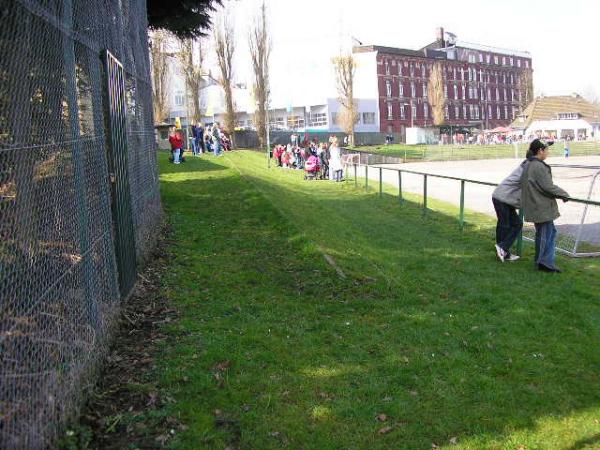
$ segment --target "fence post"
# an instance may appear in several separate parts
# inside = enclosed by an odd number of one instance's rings
[[[407,159],[407,150],[405,147],[404,152],[404,163],[406,163]]]
[[[354,177],[355,187],[357,187],[357,165],[358,164],[354,163]]]
[[[426,215],[427,211],[427,174],[424,174],[423,177],[423,198],[424,196],[423,203],[423,215]]]
[[[517,240],[517,254],[518,256],[522,256],[523,248],[523,232],[522,227]],[[523,222],[524,216],[524,212],[522,208],[519,211],[519,217],[522,224]]]
[[[402,193],[402,173],[399,169],[398,174],[398,186],[399,200],[401,204],[403,202]]]
[[[459,220],[460,230],[462,231],[464,227],[464,202],[465,184],[465,180],[461,180],[460,202],[460,207]]]
[[[368,165],[365,165],[365,190],[368,191],[369,178],[368,177]]]
[[[382,169],[380,166],[379,171],[379,196],[382,197]]]

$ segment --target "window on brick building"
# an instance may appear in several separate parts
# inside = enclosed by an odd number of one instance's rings
[[[462,107],[463,111],[463,118],[467,119],[467,107],[464,103]]]
[[[454,97],[452,98],[457,99],[458,99],[458,86],[455,84],[453,85]]]
[[[499,120],[500,118],[500,107],[498,104],[496,107],[496,116]]]
[[[362,118],[363,124],[368,125],[375,124],[375,113],[373,112],[363,112],[362,114]]]
[[[479,62],[482,63],[483,61],[483,54],[481,53],[479,53]]]
[[[503,90],[503,101],[507,101],[508,97],[507,96],[507,90],[505,87]]]
[[[392,95],[391,82],[388,80],[386,80],[386,91],[387,97],[391,97]]]
[[[529,68],[529,62],[530,61],[526,60],[524,61],[525,67],[525,68]]]
[[[491,105],[488,105],[488,118],[491,118],[489,119],[493,118],[492,115],[492,109]]]
[[[447,85],[444,85],[444,97],[447,98],[448,98],[448,90]]]
[[[411,81],[410,85],[411,91],[411,97],[416,97],[416,92],[415,83]]]
[[[417,106],[415,105],[413,105],[411,109],[413,110],[411,110],[412,116],[410,116],[414,119],[415,118],[417,118]]]
[[[508,119],[508,106],[505,105],[504,108],[504,115],[505,117],[503,118]]]
[[[424,113],[424,117],[425,119],[429,118],[429,107],[427,103],[424,103],[423,108]]]
[[[387,115],[388,120],[394,119],[393,118],[393,110],[392,105],[393,104],[389,103],[387,105]]]
[[[427,88],[427,83],[425,82],[423,82],[422,86],[423,98],[426,99],[427,99],[428,95]]]
[[[495,55],[494,58],[494,64],[497,65],[499,64],[499,57]]]
[[[521,66],[521,60],[519,59],[517,59],[517,67],[520,68]]]
[[[390,70],[388,61],[386,60],[384,64],[385,66],[385,73],[386,75],[390,75]]]
[[[399,60],[397,65],[398,71],[398,75],[401,76],[402,76],[402,66],[400,61]]]
[[[422,78],[425,78],[426,76],[426,68],[425,64],[422,64],[421,67],[421,74]]]
[[[489,64],[490,64],[491,60],[491,56],[492,55],[488,54],[486,56],[486,63]]]
[[[448,105],[445,105],[444,111],[444,115],[446,119],[449,119],[449,109]]]
[[[399,84],[399,95],[400,97],[404,96],[404,93],[403,84],[401,81]]]
[[[402,104],[400,104],[399,109],[400,113],[400,117],[401,119],[405,119],[405,106]]]
[[[410,76],[413,77],[414,77],[414,68],[413,63],[410,63]]]
[[[455,105],[454,110],[455,118],[459,118],[459,106],[457,105]]]
[[[495,90],[495,100],[498,101],[499,101],[499,90],[497,87]]]

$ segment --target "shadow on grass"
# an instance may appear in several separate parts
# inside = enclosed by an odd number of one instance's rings
[[[500,264],[494,259],[489,231],[458,232],[455,218],[431,210],[425,219],[419,206],[408,201],[401,207],[393,196],[379,198],[340,186],[309,184],[280,184],[268,178],[247,175],[244,183],[233,170],[209,160],[198,163],[198,171],[229,170],[230,177],[163,182],[162,191],[174,228],[180,254],[175,263],[191,273],[171,284],[169,289],[191,290],[198,281],[209,291],[211,302],[185,301],[186,316],[206,318],[202,326],[190,323],[189,328],[211,334],[206,365],[227,358],[233,362],[227,394],[232,410],[246,402],[256,402],[255,414],[235,416],[247,430],[268,436],[268,427],[287,433],[292,441],[331,449],[319,434],[329,432],[342,448],[355,442],[380,448],[424,448],[433,442],[444,443],[455,435],[479,448],[486,448],[515,429],[534,434],[540,418],[570,415],[600,404],[597,373],[600,362],[597,350],[598,332],[597,277],[577,261],[562,261],[569,274],[558,276],[534,272],[530,256],[518,264]],[[200,399],[212,408],[222,407],[223,392],[209,383],[198,392],[182,386],[180,398]],[[366,435],[378,413],[388,414],[396,423],[394,433],[373,444]],[[332,256],[348,277],[341,280],[325,262],[318,248]],[[573,449],[595,444],[596,437],[575,442]],[[194,192],[210,192],[210,198],[190,198]],[[266,392],[270,393],[267,408],[260,404]],[[244,332],[222,334],[226,329]]]

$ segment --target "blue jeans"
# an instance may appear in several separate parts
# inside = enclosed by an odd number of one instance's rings
[[[503,249],[508,254],[510,254],[510,249],[519,235],[522,228],[522,222],[517,213],[516,208],[508,204],[494,198],[491,198],[497,215],[496,238],[497,245]]]
[[[534,223],[536,232],[535,239],[535,262],[537,266],[542,265],[548,268],[552,269],[556,268],[554,260],[555,260],[555,243],[557,231],[552,220],[547,222],[539,223]]]
[[[213,142],[214,156],[218,156],[221,152],[221,146],[219,142]]]
[[[194,155],[198,154],[198,147],[197,142],[195,138],[193,138],[191,139],[192,149],[193,155]]]

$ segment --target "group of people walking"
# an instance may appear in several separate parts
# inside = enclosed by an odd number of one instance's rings
[[[343,166],[341,158],[341,150],[336,136],[331,136],[327,143],[323,142],[319,143],[316,138],[309,142],[302,143],[305,145],[297,145],[297,140],[292,134],[292,142],[286,145],[276,145],[273,149],[273,156],[277,166],[283,168],[303,170],[312,175],[314,175],[309,178],[330,179],[337,182],[343,181]]]
[[[517,212],[519,208],[523,209],[525,221],[534,223],[535,229],[535,263],[538,270],[548,272],[562,272],[555,264],[555,246],[557,231],[553,221],[560,216],[556,199],[568,201],[570,197],[566,191],[553,183],[551,167],[545,162],[550,152],[549,148],[553,143],[535,139],[530,144],[526,159],[505,179],[498,186],[492,195],[492,200],[497,216],[496,239],[495,250],[500,261],[515,261],[520,258],[516,255],[512,254],[510,250],[522,230],[522,222]]]
[[[213,152],[215,156],[221,156],[223,151],[231,150],[231,142],[217,121],[214,124],[204,127],[199,123],[192,126],[190,140],[193,156],[199,156],[204,153]],[[185,145],[182,130],[172,126],[169,137],[173,163],[178,164],[185,161],[184,155],[184,147]]]

